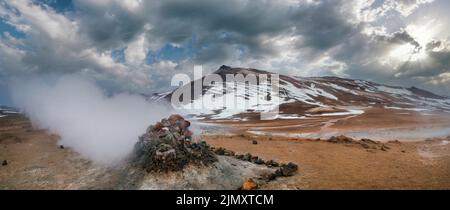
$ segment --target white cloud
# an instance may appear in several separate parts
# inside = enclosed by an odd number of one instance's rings
[[[386,6],[397,11],[404,16],[408,16],[412,14],[412,12],[419,8],[422,4],[432,3],[435,0],[387,0],[385,3]]]
[[[149,83],[148,77],[143,77],[141,72],[137,71],[130,66],[117,62],[112,58],[111,50],[100,49],[80,31],[78,20],[72,20],[64,14],[57,13],[51,8],[44,5],[33,4],[25,0],[14,0],[0,4],[0,16],[6,19],[8,23],[13,26],[18,30],[26,34],[26,38],[16,42],[4,38],[0,40],[0,52],[2,63],[0,69],[1,75],[14,75],[20,72],[24,75],[27,74],[55,73],[60,74],[81,72],[80,73],[84,74],[90,73],[93,78],[102,79],[115,80],[119,83],[127,81],[132,81],[136,84],[128,84],[138,89],[141,84]],[[142,35],[134,42],[130,43],[129,49],[126,54],[127,59],[134,65],[136,62],[143,63],[147,51],[144,47],[145,39]],[[96,6],[101,7],[107,5],[110,1],[96,1]],[[4,37],[11,37],[10,35]]]
[[[199,0],[192,3],[176,0],[152,1],[130,0],[102,0],[96,1],[74,0],[75,11],[60,13],[42,4],[33,4],[25,0],[0,2],[0,15],[6,22],[25,34],[25,38],[17,39],[5,34],[0,39],[0,76],[33,73],[41,74],[52,73],[79,73],[103,81],[110,81],[124,89],[151,92],[164,87],[168,88],[171,75],[180,72],[191,72],[193,64],[203,64],[205,70],[212,70],[223,64],[256,68],[304,76],[334,75],[373,79],[383,82],[386,78],[390,79],[397,75],[402,82],[409,75],[424,74],[428,72],[432,77],[442,73],[447,51],[445,46],[449,37],[445,21],[438,18],[426,25],[422,15],[416,15],[424,4],[443,3],[426,0],[379,1],[375,0],[292,0],[279,2],[260,0],[231,0],[226,2],[217,0]],[[425,49],[432,44],[433,48],[425,53],[430,56],[429,63],[421,62],[423,68],[404,69],[410,50],[401,51],[414,41],[412,52],[420,47]],[[147,64],[147,54],[158,54],[162,47],[169,45],[188,51],[178,58],[155,57],[151,64]],[[113,58],[113,53],[124,49],[123,60]]]
[[[125,51],[125,54],[126,62],[133,64],[140,64],[144,63],[148,52],[148,48],[146,46],[146,40],[144,34],[142,34],[135,40],[130,43]]]

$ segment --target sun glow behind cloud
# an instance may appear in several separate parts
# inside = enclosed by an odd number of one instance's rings
[[[422,46],[424,46],[428,43],[435,39],[436,39],[437,34],[439,34],[442,30],[444,26],[441,23],[435,19],[431,19],[427,20],[418,22],[420,23],[415,24],[411,24],[407,26],[405,30]]]
[[[252,0],[199,0],[188,3],[180,0],[157,0],[153,1],[131,0],[106,0],[92,1],[86,0],[44,1],[24,0],[0,1],[0,80],[16,76],[29,75],[78,73],[99,81],[112,91],[124,91],[149,93],[166,91],[172,87],[168,85],[173,72],[191,72],[193,65],[203,65],[207,71],[213,71],[222,65],[258,68],[280,73],[301,76],[335,76],[366,79],[378,82],[400,83],[404,85],[414,85],[442,93],[450,91],[448,84],[430,85],[426,81],[448,71],[450,52],[448,10],[450,4],[448,0],[411,0],[405,1],[383,0],[357,0],[353,1],[337,0],[292,0],[280,1]],[[406,74],[395,82],[392,76],[400,73]],[[418,82],[417,76],[425,78]]]
[[[430,20],[428,20],[422,24],[412,24],[406,27],[405,31],[417,42],[418,47],[411,43],[405,43],[393,48],[387,55],[390,64],[396,66],[400,66],[406,62],[416,62],[423,63],[430,59],[429,53],[429,49],[426,49],[427,44],[432,42],[432,41],[436,40],[436,36],[442,29],[442,24],[438,24],[435,18]]]
[[[420,61],[425,60],[429,58],[428,54],[425,50],[421,48],[417,48],[417,47],[411,44],[407,43],[397,47],[390,52],[389,56],[394,63],[402,62],[415,61]]]

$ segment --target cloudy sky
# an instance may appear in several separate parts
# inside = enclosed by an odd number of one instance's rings
[[[34,77],[49,75],[56,77],[67,74],[79,74],[95,79],[101,86],[111,91],[127,91],[143,93],[151,93],[170,89],[170,78],[176,73],[191,72],[194,64],[203,66],[206,72],[214,70],[223,64],[241,67],[250,67],[299,76],[319,76],[328,75],[369,80],[394,85],[417,86],[450,96],[450,0],[286,0],[282,1],[260,0],[116,0],[0,0],[0,103],[7,103],[7,83],[11,78]]]

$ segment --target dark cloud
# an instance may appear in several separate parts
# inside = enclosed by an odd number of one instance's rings
[[[441,47],[442,43],[443,42],[439,41],[434,40],[430,42],[426,45],[426,50],[429,51],[431,51],[437,48]]]
[[[134,39],[138,34],[142,33],[146,22],[146,16],[139,12],[137,13],[128,10],[122,6],[114,2],[106,5],[100,5],[94,1],[79,0],[74,2],[76,16],[80,26],[80,32],[87,35],[94,43],[98,47],[111,49],[119,47]]]
[[[260,40],[262,36],[271,36],[283,33],[289,30],[291,10],[290,8],[279,4],[273,1],[262,1],[258,0],[250,1],[245,1],[231,0],[226,2],[217,0],[202,0],[198,1],[194,4],[183,1],[170,0],[160,2],[160,4],[150,6],[155,13],[151,20],[154,26],[150,32],[154,37],[163,37],[166,42],[181,43],[191,39],[195,39],[194,47],[198,52],[197,60],[204,62],[227,60],[230,56],[224,56],[231,46],[236,46],[240,45],[248,50],[248,54],[257,57],[262,54],[269,55],[273,53],[269,47],[264,45]],[[217,48],[220,46],[224,47],[224,44],[230,45],[221,50]],[[210,52],[215,48],[217,53]],[[213,54],[206,56],[204,55],[211,53]],[[213,57],[215,53],[218,57]]]
[[[53,12],[51,8],[29,9],[30,5],[23,1],[3,3],[4,7],[15,8],[20,15],[8,21],[20,27],[27,26],[26,35],[18,44],[10,38],[0,38],[0,76],[32,73],[74,73],[91,74],[100,81],[115,82],[106,86],[136,89],[143,86],[152,89],[167,86],[172,73],[191,71],[192,64],[202,64],[212,69],[224,64],[233,64],[301,75],[308,68],[321,72],[370,80],[405,84],[424,83],[448,71],[450,57],[446,39],[450,37],[441,37],[426,44],[419,42],[416,37],[407,30],[408,22],[415,21],[404,18],[426,2],[422,0],[377,1],[375,5],[363,6],[364,1],[329,0],[309,1],[227,0],[199,0],[193,1],[177,0],[143,1],[139,4],[131,1],[107,0],[98,1],[74,0],[73,11]],[[399,46],[410,44],[415,47],[414,53],[426,53],[428,60],[384,61],[391,59],[388,54]],[[146,60],[147,55],[160,55],[166,45],[183,50],[184,54],[178,59],[167,59],[175,56],[160,56]],[[17,14],[3,10],[0,5],[0,16],[7,19]],[[118,51],[124,54],[120,62],[114,61],[111,54]],[[388,22],[393,19],[402,20],[393,25]]]
[[[408,43],[414,46],[418,52],[422,47],[408,32],[403,29],[400,29],[402,30],[396,32],[391,35],[386,36],[384,35],[379,35],[375,38],[381,41],[385,41],[396,44],[403,44]]]
[[[429,58],[425,61],[411,61],[405,62],[399,70],[399,75],[402,77],[431,77],[439,75],[446,72],[450,72],[450,51],[429,51],[428,54]]]
[[[344,40],[350,37],[353,33],[358,32],[358,26],[348,22],[346,14],[342,12],[342,7],[338,6],[344,2],[335,0],[331,1],[327,0],[318,4],[306,5],[301,6],[294,12],[296,13],[291,21],[295,24],[296,30],[295,32],[303,37],[303,41],[301,45],[315,48],[321,50],[325,50],[338,44]]]

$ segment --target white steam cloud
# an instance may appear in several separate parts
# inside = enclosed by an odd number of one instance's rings
[[[138,136],[145,132],[146,127],[169,114],[167,107],[149,102],[139,95],[119,94],[109,97],[91,80],[75,76],[66,76],[54,82],[50,82],[40,79],[13,81],[11,87],[13,100],[17,107],[26,113],[35,127],[46,129],[61,136],[61,144],[68,146],[83,155],[98,162],[106,164],[116,163],[128,155],[132,150],[134,145],[138,140]]]

